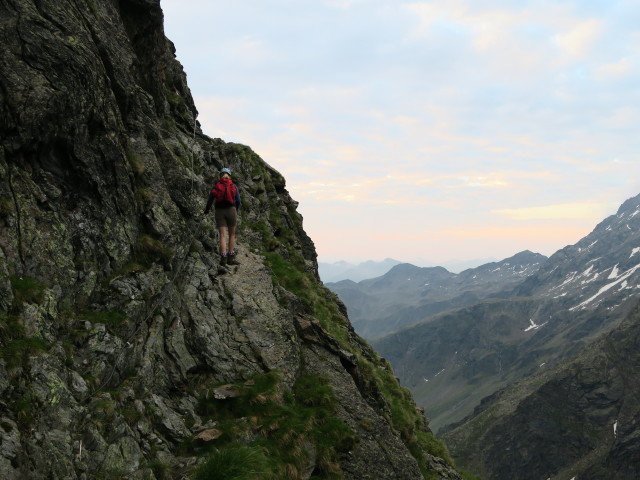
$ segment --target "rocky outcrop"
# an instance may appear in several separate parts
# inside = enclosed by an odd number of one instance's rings
[[[225,478],[224,465],[231,465],[258,479],[308,478],[389,479],[459,478],[442,446],[434,440],[424,418],[388,367],[354,332],[338,299],[319,283],[315,251],[282,176],[246,147],[203,136],[184,74],[163,31],[163,15],[158,0],[7,0],[0,5],[0,231],[0,479],[171,478]],[[243,197],[239,235],[239,267],[221,268],[217,254],[217,234],[212,218],[201,216],[210,183],[221,166],[231,167]]]

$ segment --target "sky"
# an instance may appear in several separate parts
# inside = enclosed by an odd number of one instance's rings
[[[286,177],[288,192],[298,202],[305,229],[314,242],[321,262],[397,259],[423,266],[458,261],[501,260],[525,249],[548,255],[580,240],[627,199],[640,193],[640,3],[635,0],[509,0],[446,0],[424,1],[380,0],[246,0],[235,2],[212,0],[161,0],[167,37],[173,41],[197,107],[202,131],[211,137],[247,145]]]

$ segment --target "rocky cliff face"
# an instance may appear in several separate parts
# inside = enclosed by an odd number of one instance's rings
[[[355,479],[460,478],[406,391],[400,387],[387,362],[380,358],[352,331],[343,306],[318,280],[315,250],[281,176],[248,148],[203,136],[184,74],[163,31],[163,15],[158,0],[8,0],[0,4],[0,336],[0,479],[163,478],[228,478],[232,469],[247,478],[282,479],[336,478]],[[221,166],[230,167],[243,195],[239,241],[239,265],[231,271],[219,268],[214,220],[201,216],[209,186]]]

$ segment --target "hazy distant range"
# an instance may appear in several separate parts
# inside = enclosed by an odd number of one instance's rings
[[[318,263],[319,274],[321,279],[324,283],[335,282],[348,279],[356,282],[381,276],[388,272],[394,266],[403,263],[410,263],[416,266],[425,267],[441,266],[453,273],[458,273],[466,269],[475,267],[496,261],[496,258],[489,258],[461,261],[454,260],[439,264],[422,260],[412,260],[407,262],[396,260],[391,258],[387,258],[381,261],[376,261],[370,260],[359,263],[352,263],[345,261],[340,261],[331,263],[323,262]]]

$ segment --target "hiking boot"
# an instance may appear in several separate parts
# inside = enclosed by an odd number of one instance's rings
[[[222,266],[226,266],[228,263],[228,259],[227,255],[221,255],[220,264]]]
[[[241,264],[237,261],[235,253],[230,253],[227,258],[227,265],[238,265]]]

